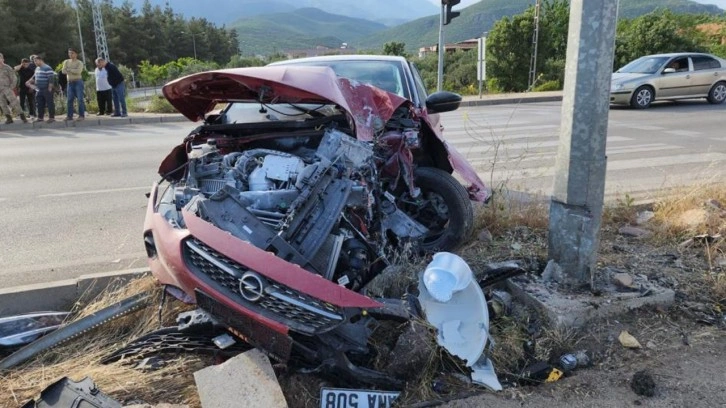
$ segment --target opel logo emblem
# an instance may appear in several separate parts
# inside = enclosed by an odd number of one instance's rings
[[[242,297],[251,302],[258,302],[264,295],[264,286],[263,279],[257,274],[253,272],[245,272],[239,281],[239,290]]]

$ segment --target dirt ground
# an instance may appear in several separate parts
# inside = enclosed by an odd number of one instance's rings
[[[599,271],[624,272],[651,284],[675,290],[675,303],[669,308],[647,308],[589,324],[583,329],[570,333],[549,350],[551,363],[562,352],[586,351],[592,358],[592,367],[577,368],[558,381],[531,386],[516,386],[497,393],[484,391],[477,395],[446,401],[450,397],[411,406],[478,407],[484,406],[513,407],[573,406],[584,407],[726,407],[726,314],[726,293],[725,289],[726,261],[722,234],[726,223],[726,212],[718,201],[708,200],[701,208],[671,211],[666,218],[637,222],[637,218],[653,209],[662,217],[668,206],[641,208],[617,208],[606,215],[601,235]],[[489,246],[504,251],[500,240],[511,248],[513,243],[528,243],[529,256],[540,257],[544,238],[537,229],[507,230]],[[634,374],[645,371],[653,380],[653,396],[638,395],[632,386]],[[625,329],[639,341],[641,348],[625,348],[617,337]],[[504,372],[517,368],[502,362],[501,354],[498,359]],[[504,332],[492,334],[505,342],[509,341]]]

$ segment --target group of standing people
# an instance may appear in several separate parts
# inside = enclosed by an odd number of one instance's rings
[[[61,89],[58,75],[45,63],[42,55],[31,55],[30,59],[23,58],[20,64],[14,67],[5,64],[3,55],[0,53],[0,110],[6,118],[5,124],[13,123],[13,111],[19,112],[19,117],[25,124],[29,120],[25,114],[26,110],[34,121],[44,121],[45,110],[48,110],[48,123],[55,122],[55,113],[54,92]],[[96,95],[99,108],[98,115],[108,115],[116,117],[124,117],[128,116],[125,98],[125,86],[124,77],[116,66],[102,58],[97,58],[95,62]],[[61,68],[62,79],[64,79],[67,102],[66,121],[74,120],[74,104],[78,106],[78,115],[76,121],[84,120],[86,112],[83,73],[85,68],[75,49],[69,47],[68,52],[69,58],[63,61]]]

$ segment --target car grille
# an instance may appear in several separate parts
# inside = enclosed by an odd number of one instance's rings
[[[240,294],[240,279],[246,272],[254,272],[216,251],[197,239],[192,238],[185,241],[184,248],[184,257],[191,271],[204,280],[242,306],[264,316],[280,322],[297,331],[307,334],[317,334],[330,330],[342,322],[344,318],[340,308],[304,294],[279,283],[263,277],[265,288],[259,300],[253,302],[246,299]]]

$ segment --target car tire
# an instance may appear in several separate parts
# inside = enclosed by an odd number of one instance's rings
[[[707,99],[711,104],[720,104],[726,101],[726,82],[718,82],[710,89]]]
[[[408,215],[429,229],[430,233],[416,243],[420,251],[427,253],[439,251],[450,251],[455,249],[471,236],[473,228],[473,208],[466,189],[449,173],[438,168],[426,167],[418,167],[414,173],[414,183],[422,191],[417,199],[405,198],[400,201],[399,208]]]
[[[654,93],[652,88],[648,86],[641,86],[635,90],[631,98],[630,104],[633,108],[640,109],[644,109],[648,108],[651,104],[654,98]]]

